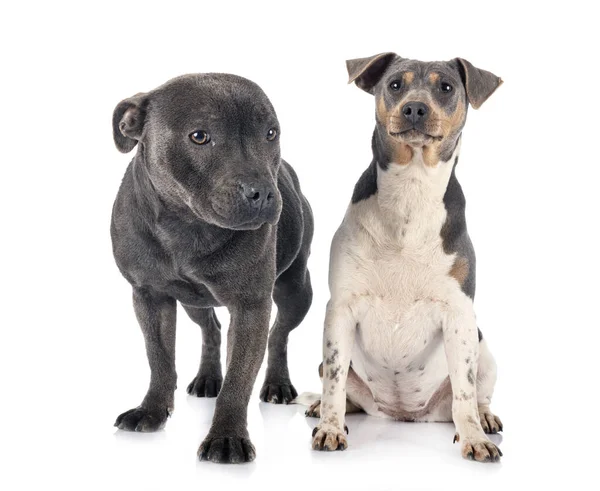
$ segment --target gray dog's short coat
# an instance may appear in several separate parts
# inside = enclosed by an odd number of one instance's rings
[[[238,76],[223,74],[203,74],[178,77],[150,92],[138,94],[117,104],[112,118],[115,145],[123,153],[139,147],[126,172],[113,208],[111,231],[114,255],[119,269],[132,286],[134,308],[144,335],[151,372],[150,387],[141,405],[120,415],[114,425],[123,430],[152,431],[162,428],[173,409],[176,384],[175,357],[176,301],[180,302],[192,320],[201,326],[203,337],[202,356],[199,371],[187,389],[189,394],[217,398],[213,424],[198,453],[200,458],[217,462],[241,462],[254,460],[255,452],[247,431],[247,404],[269,339],[268,367],[260,399],[276,403],[289,403],[297,394],[289,379],[286,354],[288,333],[301,323],[313,299],[307,264],[313,232],[313,216],[292,167],[280,158],[278,119],[270,102],[258,85]],[[227,351],[227,370],[223,381],[220,363],[220,325],[213,310],[218,306],[227,306],[231,315]],[[279,308],[276,320],[268,336],[272,297]]]

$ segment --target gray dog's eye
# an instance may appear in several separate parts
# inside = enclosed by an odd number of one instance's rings
[[[389,86],[391,90],[396,91],[400,90],[401,86],[401,81],[399,80],[395,80],[391,82]]]
[[[440,88],[442,92],[448,93],[452,91],[453,89],[453,87],[449,84],[445,82],[442,82]]]
[[[277,130],[274,128],[272,128],[268,130],[267,135],[267,139],[268,141],[272,141],[276,138],[277,134]]]
[[[198,130],[189,135],[190,139],[195,143],[200,145],[204,145],[210,141],[210,136],[206,131],[202,130]]]

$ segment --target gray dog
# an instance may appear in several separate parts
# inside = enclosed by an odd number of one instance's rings
[[[211,429],[197,452],[201,460],[230,463],[252,461],[256,455],[247,430],[247,404],[268,343],[269,349],[267,375],[260,394],[262,401],[288,404],[297,394],[289,378],[287,363],[287,341],[289,332],[300,324],[312,303],[312,293],[307,265],[313,231],[313,216],[292,167],[280,158],[279,127],[275,111],[263,91],[250,80],[227,74],[200,74],[178,77],[150,92],[138,94],[117,104],[113,116],[114,143],[121,152],[130,152],[139,142],[138,151],[128,167],[114,205],[111,228],[114,255],[120,271],[133,287],[133,305],[144,336],[151,372],[150,387],[141,405],[120,415],[114,425],[123,430],[154,431],[162,428],[173,410],[176,385],[175,355],[176,301],[180,302],[192,320],[202,328],[203,344],[199,371],[186,390],[197,397],[218,397]],[[226,306],[231,314],[227,348],[227,370],[223,381],[220,362],[221,327],[213,310],[218,306]],[[277,318],[268,336],[272,297],[278,308]]]

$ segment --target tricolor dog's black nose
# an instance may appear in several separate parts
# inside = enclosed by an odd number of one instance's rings
[[[421,102],[407,102],[402,108],[402,112],[405,118],[412,123],[415,124],[427,118],[429,111],[429,109],[427,105]]]
[[[243,182],[240,186],[241,191],[247,202],[252,208],[261,209],[265,209],[273,203],[275,195],[273,188],[269,185],[254,183],[250,183],[244,184]]]

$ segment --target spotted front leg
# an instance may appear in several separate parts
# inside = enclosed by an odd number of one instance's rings
[[[346,384],[355,334],[356,322],[349,307],[345,305],[338,305],[330,301],[327,308],[323,342],[323,391],[320,409],[321,416],[319,423],[313,431],[313,450],[344,450],[347,446],[345,421],[346,399]]]
[[[463,458],[485,462],[498,461],[502,454],[495,444],[490,441],[485,434],[480,421],[476,390],[478,361],[479,357],[479,342],[475,316],[470,299],[465,298],[458,308],[448,309],[445,313],[445,318],[443,322],[443,333],[448,366],[453,395],[452,413],[456,428],[455,442],[460,442]]]

